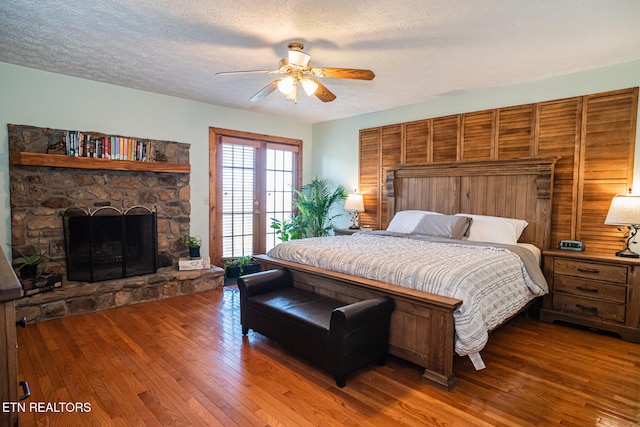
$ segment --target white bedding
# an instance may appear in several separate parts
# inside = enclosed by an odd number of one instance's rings
[[[454,313],[456,337],[455,350],[460,356],[469,355],[477,370],[484,367],[479,353],[487,343],[488,332],[515,314],[532,299],[549,291],[538,265],[529,273],[534,262],[528,261],[527,266],[516,252],[525,252],[514,246],[494,246],[456,240],[409,238],[374,233],[358,233],[351,236],[313,238],[283,242],[269,251],[269,256],[380,281],[458,299],[464,301]]]

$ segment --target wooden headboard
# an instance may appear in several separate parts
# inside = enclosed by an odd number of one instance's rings
[[[489,161],[445,163],[422,165],[405,165],[388,168],[386,176],[387,215],[389,221],[397,211],[412,209],[435,211],[447,214],[463,213],[498,216],[525,220],[529,223],[519,241],[533,244],[542,249],[550,248],[553,176],[557,157],[547,157]]]

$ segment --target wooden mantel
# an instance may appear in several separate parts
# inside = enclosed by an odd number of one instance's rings
[[[149,162],[118,160],[104,159],[100,158],[78,157],[63,155],[35,153],[29,152],[17,152],[13,151],[9,153],[11,164],[16,165],[54,167],[84,169],[95,169],[129,171],[138,171],[176,173],[190,173],[190,164],[159,162]]]

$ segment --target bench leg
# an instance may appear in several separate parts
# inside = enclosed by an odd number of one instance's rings
[[[335,377],[336,385],[340,388],[341,388],[345,387],[346,383],[346,377],[345,375],[341,376],[336,375]]]
[[[384,355],[380,357],[377,362],[378,366],[384,366],[386,363],[386,355]]]
[[[243,335],[247,335],[249,330],[249,328],[244,326],[242,326],[242,333]]]

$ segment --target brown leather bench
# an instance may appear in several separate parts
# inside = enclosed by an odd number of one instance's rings
[[[390,316],[394,308],[394,301],[388,297],[380,297],[349,304],[294,287],[290,271],[283,269],[278,269],[242,276],[239,281],[242,332],[245,336],[250,329],[269,337],[295,353],[316,364],[333,375],[339,387],[344,387],[348,373],[374,362],[384,366],[388,348]]]

